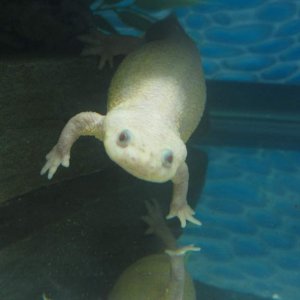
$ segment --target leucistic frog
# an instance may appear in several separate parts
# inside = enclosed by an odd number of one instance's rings
[[[148,31],[149,40],[145,34],[145,43],[136,43],[133,51],[128,54],[118,68],[111,82],[108,95],[107,115],[102,115],[95,112],[82,112],[71,118],[63,129],[57,143],[46,157],[46,163],[42,169],[41,174],[47,173],[50,180],[60,165],[68,168],[70,159],[70,151],[73,144],[81,135],[93,136],[102,141],[109,157],[129,173],[141,179],[159,183],[171,180],[173,184],[173,194],[167,218],[178,217],[182,227],[186,227],[186,220],[198,225],[202,223],[194,217],[194,212],[187,202],[187,196],[189,176],[188,167],[186,163],[187,150],[185,144],[199,123],[204,110],[206,99],[206,90],[199,52],[194,43],[188,36],[174,17],[170,17],[158,22]],[[155,39],[153,32],[158,32],[162,35]]]

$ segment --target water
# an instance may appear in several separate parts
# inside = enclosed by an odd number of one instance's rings
[[[300,154],[300,150],[299,25],[300,6],[296,0],[250,0],[217,0],[175,10],[179,19],[201,50],[206,77],[208,81],[208,123],[202,124],[188,145],[190,173],[189,203],[196,209],[196,215],[204,224],[200,227],[189,224],[182,232],[176,220],[168,222],[180,245],[194,244],[202,250],[187,257],[187,267],[195,282],[198,300],[221,300],[298,300],[300,281]],[[10,24],[5,5],[0,11],[1,51],[4,55],[0,65],[1,148],[0,267],[0,300],[49,299],[55,300],[106,299],[116,280],[123,270],[141,257],[161,251],[164,247],[155,236],[145,236],[146,225],[139,218],[146,213],[144,201],[156,197],[166,215],[171,197],[171,184],[152,184],[135,179],[110,161],[98,142],[83,139],[74,150],[70,170],[60,170],[51,185],[38,174],[46,155],[66,120],[77,112],[85,110],[105,111],[106,90],[113,71],[107,68],[100,73],[94,59],[79,58],[78,54],[82,46],[75,38],[90,23],[86,18],[87,6],[79,4],[68,5],[66,0],[61,15],[54,14],[57,22],[41,22],[39,16],[56,11],[37,4],[27,11],[22,5],[16,6],[14,12],[16,18],[25,12],[19,23]],[[120,21],[118,12],[105,7],[103,14],[121,33],[139,35],[142,31],[132,29]],[[148,19],[162,18],[171,11],[146,12]],[[134,1],[121,1],[119,8],[125,8]],[[11,36],[11,28],[16,28]]]
[[[234,290],[274,299],[296,299],[299,286],[300,273],[299,266],[300,245],[299,236],[299,219],[300,215],[299,204],[300,153],[296,151],[273,149],[267,149],[227,147],[208,147],[209,162],[205,187],[197,208],[198,217],[203,220],[203,225],[200,229],[193,226],[187,228],[180,240],[183,245],[197,240],[203,251],[192,256],[190,260],[191,273],[200,281],[230,290]]]

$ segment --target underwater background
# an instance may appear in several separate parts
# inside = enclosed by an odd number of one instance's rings
[[[185,29],[197,44],[201,54],[206,78],[213,83],[208,82],[208,96],[214,98],[211,105],[211,135],[202,137],[196,134],[188,145],[191,151],[207,153],[208,163],[203,190],[197,197],[196,215],[204,224],[200,227],[188,224],[178,241],[183,245],[192,243],[201,247],[201,251],[188,256],[187,265],[193,279],[210,286],[239,293],[213,299],[269,299],[298,300],[300,289],[300,16],[300,0],[208,0],[191,5],[193,1],[186,1],[188,5],[174,8],[162,7],[162,3],[167,3],[171,1],[145,1],[148,5],[132,8],[133,1],[96,1],[91,4],[91,10],[106,20],[102,25],[110,32],[117,31],[124,34],[140,35],[147,24],[174,12]],[[93,205],[104,207],[98,201],[85,204],[93,215]],[[65,292],[65,299],[77,299],[70,291]],[[138,17],[133,23],[134,27],[127,27],[132,20],[132,11]],[[64,203],[64,209],[71,209],[69,200]],[[76,234],[70,232],[69,240],[77,239]],[[44,247],[56,252],[50,242]],[[77,226],[86,216],[76,218]],[[96,214],[91,218],[98,227]],[[0,287],[8,284],[0,281]],[[63,258],[67,260],[68,255],[64,253]],[[241,298],[244,294],[252,298]],[[46,289],[40,288],[40,295]],[[82,245],[81,252],[87,251]],[[200,290],[198,299],[202,299]],[[106,223],[113,223],[111,218]],[[58,200],[54,204],[59,207]],[[114,238],[119,238],[116,232]],[[89,283],[92,288],[95,283]],[[77,200],[76,205],[82,201]]]
[[[189,264],[192,275],[200,281],[228,289],[240,291],[273,299],[297,300],[299,296],[300,286],[300,162],[299,126],[298,128],[298,141],[292,148],[287,144],[265,147],[259,147],[259,141],[255,147],[238,147],[226,145],[216,147],[208,146],[202,147],[197,142],[193,145],[207,151],[209,160],[205,187],[197,208],[198,215],[203,222],[203,226],[199,229],[191,225],[184,232],[180,239],[182,243],[197,242],[202,248],[201,254],[191,256]],[[199,41],[206,77],[211,79],[283,84],[300,84],[300,1],[225,0],[223,1],[209,1],[196,7],[177,11],[180,19],[195,40]],[[281,101],[283,105],[290,96],[288,92],[279,99],[260,99],[272,107],[274,101]],[[288,120],[300,123],[299,105],[295,115],[290,114]],[[262,129],[253,122],[253,130],[258,132]],[[299,104],[300,96],[299,92],[296,100]]]
[[[196,5],[175,9],[176,14],[187,32],[194,40],[201,51],[206,78],[211,79],[279,83],[300,83],[299,59],[300,55],[299,37],[300,25],[300,9],[298,0],[249,0],[245,1],[239,0],[205,0]],[[138,31],[134,30],[123,23],[115,10],[103,10],[95,9],[95,13],[107,18],[120,33],[138,35]],[[144,1],[150,5],[144,5],[145,8],[156,8],[155,13],[148,10],[146,14],[148,18],[160,19],[170,13],[170,9],[156,10],[165,4],[180,3],[193,3],[197,1]],[[120,1],[116,7],[126,7],[135,1]],[[95,1],[91,8],[97,8],[102,1]],[[134,25],[141,26],[138,22],[133,22]],[[144,16],[144,12],[139,16]],[[137,14],[141,13],[138,9]]]
[[[244,96],[242,88],[237,96],[247,98],[247,108],[240,116],[251,119],[247,131],[253,130],[252,138],[241,132],[238,138],[240,146],[232,145],[221,138],[217,146],[205,145],[202,140],[197,141],[193,140],[192,147],[203,150],[208,153],[208,167],[205,186],[197,207],[197,216],[204,222],[200,228],[189,224],[180,239],[181,244],[193,243],[202,246],[201,253],[191,255],[188,264],[193,278],[211,285],[273,299],[297,300],[300,289],[300,144],[299,135],[300,109],[300,89],[286,92],[280,91],[281,96],[267,97],[259,96],[262,106],[269,106],[269,111],[251,112],[251,93]],[[200,4],[176,9],[176,14],[184,28],[197,44],[201,53],[206,79],[227,81],[295,85],[300,84],[300,2],[296,0],[218,0],[216,1],[204,1]],[[290,139],[281,142],[276,141],[276,129],[273,129],[274,141],[265,146],[265,137],[260,140],[258,133],[266,129],[259,122],[264,118],[282,127],[282,132],[287,124],[298,123],[291,129],[287,126],[285,137],[291,135]],[[118,30],[127,34],[138,34],[117,20],[116,14],[110,12],[106,16],[115,19]],[[283,113],[285,105],[290,106],[289,97],[293,98],[294,111]],[[253,99],[266,88],[262,85],[257,85],[258,91],[252,93]],[[167,10],[152,15],[160,19],[171,11]],[[283,108],[281,116],[279,110],[271,111],[278,105]],[[228,117],[235,112],[226,112]],[[226,100],[219,97],[220,102]],[[224,92],[224,98],[229,96]]]

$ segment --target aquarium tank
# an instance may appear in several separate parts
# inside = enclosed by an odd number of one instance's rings
[[[300,291],[300,2],[295,0],[144,0],[0,0],[0,232],[0,300],[264,300],[298,300]]]

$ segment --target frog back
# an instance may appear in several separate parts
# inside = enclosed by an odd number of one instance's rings
[[[153,41],[145,44],[138,49],[127,56],[122,62],[112,80],[108,95],[108,111],[117,108],[123,108],[127,109],[139,107],[149,114],[162,116],[160,117],[172,127],[178,131],[183,141],[187,141],[191,134],[197,126],[203,113],[206,95],[204,77],[201,67],[201,63],[198,50],[190,38],[185,35],[180,34],[165,39]]]

